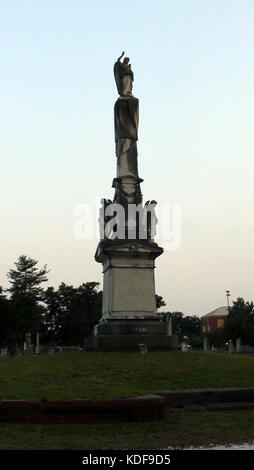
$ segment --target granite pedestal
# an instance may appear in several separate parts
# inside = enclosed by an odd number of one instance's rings
[[[168,336],[167,324],[160,320],[156,311],[154,274],[155,258],[161,254],[163,250],[156,243],[142,240],[117,240],[111,241],[107,240],[99,243],[96,253],[95,260],[103,264],[103,304],[101,321],[94,329],[94,336],[86,339],[85,345],[86,349],[101,350],[139,350],[139,344],[145,343],[149,350],[164,350],[177,349],[177,336]]]

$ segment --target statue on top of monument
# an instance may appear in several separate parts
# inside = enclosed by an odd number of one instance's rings
[[[134,79],[134,75],[132,70],[131,69],[131,65],[129,62],[129,58],[127,57],[124,58],[123,62],[121,62],[121,58],[122,58],[124,54],[124,50],[121,55],[117,60],[114,65],[114,75],[119,95],[122,96],[131,96],[132,94],[132,86]]]

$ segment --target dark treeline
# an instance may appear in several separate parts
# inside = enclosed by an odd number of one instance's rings
[[[40,332],[41,342],[45,344],[83,345],[84,337],[88,335],[101,316],[102,293],[99,289],[99,282],[86,282],[76,288],[63,283],[56,289],[50,287],[43,289],[42,284],[48,280],[47,276],[48,272],[46,265],[39,270],[38,261],[27,256],[21,255],[15,265],[15,269],[11,269],[7,274],[10,286],[7,290],[0,287],[0,346],[9,346],[13,344],[23,345],[26,333],[34,334]]]
[[[99,282],[86,282],[77,287],[63,283],[56,289],[52,287],[43,288],[43,283],[47,282],[49,272],[46,265],[41,268],[38,267],[38,261],[22,254],[15,264],[15,268],[10,270],[7,275],[10,285],[8,289],[0,288],[0,345],[3,347],[17,344],[22,347],[25,339],[25,335],[29,332],[33,335],[40,332],[40,343],[50,345],[83,345],[84,338],[92,333],[93,327],[100,320],[102,307],[102,293],[99,289]],[[201,346],[202,342],[200,324],[200,318],[193,316],[185,316],[180,312],[171,312],[172,320],[173,334],[177,334],[180,341],[187,339],[192,346]],[[162,297],[156,294],[156,308],[160,309],[166,305]],[[159,313],[165,320],[168,314]]]
[[[41,287],[48,279],[47,275],[49,272],[46,265],[41,268],[38,267],[38,261],[22,254],[15,264],[15,268],[10,270],[7,275],[10,285],[8,289],[3,289],[0,285],[0,346],[4,347],[16,344],[23,346],[25,336],[29,331],[33,336],[39,331],[41,343],[49,345],[83,345],[84,338],[92,333],[93,327],[100,320],[102,307],[102,293],[97,282],[86,282],[77,287],[63,283],[56,289],[52,287],[45,288]],[[254,309],[253,302],[245,302],[242,298],[238,298],[230,309],[230,313],[226,319],[224,327],[208,334],[209,344],[222,348],[227,340],[241,338],[243,343],[254,346]],[[186,342],[197,348],[202,347],[201,320],[196,316],[186,316],[181,312],[159,312],[159,316],[164,320],[171,316],[172,324],[172,333],[179,336],[179,343]],[[156,294],[156,308],[160,309],[166,305],[162,297]]]

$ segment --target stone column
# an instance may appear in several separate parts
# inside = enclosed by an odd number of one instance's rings
[[[31,334],[29,331],[25,336],[25,346],[26,344],[25,353],[27,354],[31,354],[32,350],[31,343]]]
[[[232,340],[229,340],[229,348],[228,349],[229,353],[233,353],[234,351],[234,345]]]
[[[241,338],[237,338],[236,343],[236,351],[237,353],[241,353],[242,349]]]
[[[204,351],[208,351],[208,340],[206,336],[205,336],[203,340],[203,349]]]
[[[168,336],[172,336],[172,321],[171,314],[168,314],[167,317],[167,334]]]
[[[35,353],[38,354],[40,353],[40,343],[39,332],[37,332],[36,335],[36,348]]]

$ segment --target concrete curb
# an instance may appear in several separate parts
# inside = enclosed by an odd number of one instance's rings
[[[223,411],[235,409],[254,409],[254,388],[223,388],[221,389],[199,389],[158,391],[154,393],[134,398],[120,399],[94,400],[90,399],[62,400],[43,400],[39,401],[31,400],[0,400],[0,422],[19,423],[53,423],[58,424],[83,423],[118,422],[160,421],[164,419],[166,407],[173,408],[183,408],[187,411]]]
[[[242,410],[247,410],[254,409],[254,402],[237,402],[235,403],[213,403],[201,405],[187,405],[187,406],[183,408],[187,411],[221,411]]]
[[[40,401],[26,400],[0,400],[0,422],[25,423],[60,423],[64,424],[73,423],[119,422],[152,421],[158,421],[164,419],[165,409],[165,400],[157,395],[147,395],[141,397],[125,399],[92,400],[88,399],[80,400],[44,400]]]
[[[167,407],[185,407],[191,405],[197,405],[217,403],[244,403],[242,402],[254,403],[254,388],[224,388],[214,389],[197,389],[175,390],[157,391],[153,393],[160,396],[165,399],[165,403]]]

